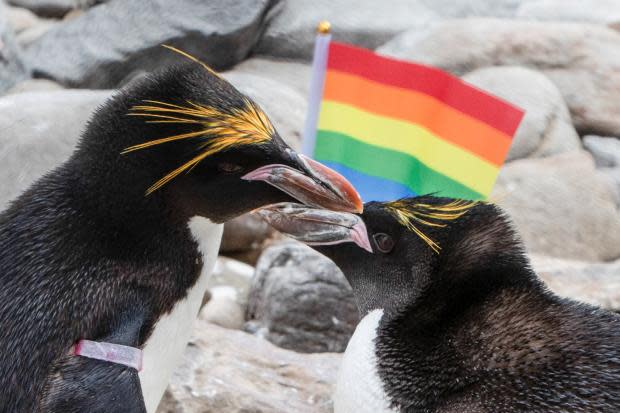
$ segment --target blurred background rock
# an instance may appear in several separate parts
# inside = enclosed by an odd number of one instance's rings
[[[285,140],[298,149],[305,114],[315,27],[318,21],[326,18],[332,22],[334,39],[360,45],[388,55],[441,67],[486,90],[527,110],[494,191],[493,199],[506,209],[524,239],[535,269],[555,292],[620,312],[620,0],[388,0],[381,2],[350,0],[176,0],[0,0],[0,208],[36,179],[68,157],[93,110],[120,87],[163,66],[180,62],[180,57],[159,46],[166,43],[187,51],[223,72],[226,78],[262,105]],[[161,405],[160,412],[331,412],[330,394],[340,357],[359,317],[347,282],[332,263],[303,245],[284,240],[256,217],[248,214],[226,224],[221,254],[190,345]]]

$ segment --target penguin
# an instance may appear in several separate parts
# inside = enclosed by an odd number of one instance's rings
[[[259,213],[277,229],[311,246],[334,262],[342,271],[352,287],[362,318],[347,346],[337,380],[334,403],[336,413],[389,412],[443,413],[584,412],[612,413],[620,411],[620,316],[615,313],[557,296],[549,290],[532,269],[518,235],[501,209],[490,203],[421,196],[386,202],[367,202],[361,215],[324,211],[293,204],[275,205],[264,209]]]
[[[206,288],[206,280],[214,266],[225,221],[268,204],[296,200],[305,204],[345,211],[361,211],[362,202],[349,182],[332,170],[295,152],[284,142],[259,106],[206,66],[196,61],[165,68],[120,90],[93,114],[73,154],[67,161],[35,182],[0,215],[0,412],[154,412],[187,343]]]

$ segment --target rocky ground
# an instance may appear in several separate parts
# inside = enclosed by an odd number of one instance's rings
[[[262,105],[282,135],[293,147],[298,147],[305,114],[314,29],[318,20],[329,19],[333,26],[335,39],[374,49],[381,53],[438,66],[527,110],[491,199],[506,209],[521,234],[539,275],[559,294],[620,311],[620,0],[389,0],[382,2],[339,0],[133,1],[115,0],[0,0],[0,208],[38,177],[65,159],[70,153],[93,110],[117,89],[150,71],[180,61],[178,56],[159,46],[166,43],[182,48],[224,72],[224,76]],[[194,337],[161,405],[160,412],[327,412],[331,410],[330,393],[342,351],[359,318],[348,285],[333,264],[305,247],[279,238],[261,221],[250,214],[227,224],[220,259]]]

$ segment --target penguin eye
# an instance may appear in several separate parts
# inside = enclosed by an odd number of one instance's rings
[[[237,173],[243,170],[242,166],[230,163],[219,163],[218,166],[218,170],[221,172],[229,174],[236,173]]]
[[[374,240],[376,245],[380,252],[385,253],[389,253],[393,248],[395,244],[393,238],[387,234],[383,233],[378,233],[373,235]]]

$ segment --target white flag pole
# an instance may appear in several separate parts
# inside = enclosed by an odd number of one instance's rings
[[[331,42],[330,23],[326,21],[321,21],[317,27],[317,33],[314,50],[310,87],[308,101],[308,108],[302,138],[302,153],[310,157],[313,156],[315,147],[317,126],[322,97],[330,40]]]

